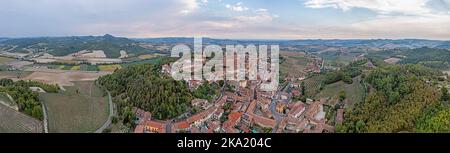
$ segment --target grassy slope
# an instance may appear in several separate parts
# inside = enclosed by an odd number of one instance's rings
[[[107,120],[108,112],[108,108],[107,97],[103,97],[102,91],[91,82],[84,81],[86,82],[75,82],[75,86],[69,87],[65,87],[66,91],[62,91],[59,93],[44,93],[40,95],[41,98],[48,108],[49,120],[49,132],[93,132],[99,127]]]
[[[43,129],[42,122],[38,120],[16,111],[5,106],[0,104],[0,133],[42,133]]]
[[[364,94],[364,88],[360,83],[361,78],[359,77],[355,77],[352,84],[347,84],[341,81],[332,84],[326,85],[324,89],[318,94],[317,93],[316,98],[327,97],[329,97],[333,99],[337,99],[340,91],[344,90],[346,94],[347,99],[348,99],[350,104],[352,104],[357,103],[362,101]]]

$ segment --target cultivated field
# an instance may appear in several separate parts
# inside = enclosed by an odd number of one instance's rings
[[[31,71],[33,72],[29,75],[20,79],[25,80],[31,80],[43,82],[49,84],[56,84],[64,86],[71,86],[75,85],[71,82],[78,81],[92,81],[98,79],[96,78],[112,73],[110,72],[97,72],[75,71],[55,70],[51,69],[27,69],[27,71]]]
[[[305,92],[308,98],[309,97],[313,97],[320,91],[320,87],[322,82],[324,78],[324,75],[323,75],[318,74],[314,76],[307,79],[303,81],[305,83],[306,88]],[[302,81],[298,81],[296,82],[301,83]]]
[[[26,77],[32,73],[33,72],[21,71],[0,71],[0,79],[6,78],[14,80],[20,80],[20,78],[22,78]]]
[[[159,54],[155,53],[156,54],[146,54],[138,56],[139,59],[149,59],[161,56],[163,55]]]
[[[291,76],[297,78],[303,76],[307,75],[306,74],[304,71],[305,67],[306,69],[307,64],[311,62],[311,59],[305,56],[305,53],[301,52],[286,52],[282,51],[280,54],[286,59],[280,66],[280,72],[281,72],[283,76]]]
[[[10,108],[0,104],[0,133],[42,133],[43,129],[42,122],[36,119],[16,111]]]
[[[13,100],[11,96],[6,93],[2,92],[0,92],[0,104],[2,104],[15,110],[18,110],[18,106],[17,105]]]
[[[117,64],[113,64],[115,65],[99,65],[98,67],[100,71],[115,71],[116,69],[120,69],[122,68],[121,65]]]
[[[83,81],[79,82],[74,82],[74,86],[63,87],[67,90],[59,93],[41,93],[40,95],[41,101],[45,103],[48,109],[49,128],[49,132],[64,133],[78,133],[93,132],[103,124],[107,119],[109,111],[107,97],[103,97],[103,92],[97,87],[93,81]]]
[[[0,56],[0,64],[2,64],[10,62],[16,60],[14,58],[4,57]]]

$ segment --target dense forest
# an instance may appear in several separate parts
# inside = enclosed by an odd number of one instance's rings
[[[133,65],[117,71],[113,74],[102,77],[98,79],[99,83],[108,90],[110,91],[121,111],[120,115],[125,119],[129,117],[130,111],[132,107],[137,107],[151,112],[154,118],[162,120],[176,117],[183,113],[187,112],[191,108],[190,103],[192,99],[197,98],[207,99],[211,102],[217,93],[219,85],[215,84],[203,84],[195,90],[191,91],[185,81],[179,81],[175,80],[170,76],[160,74],[161,66],[163,64],[173,61],[173,59],[163,59],[162,61],[156,64],[141,64]]]
[[[388,66],[380,67],[372,71],[366,76],[365,80],[370,86],[370,91],[364,102],[358,104],[352,109],[348,109],[345,114],[345,124],[337,126],[337,131],[342,132],[355,132],[359,133],[370,132],[400,132],[404,131],[415,132],[426,132],[430,131],[437,132],[447,132],[450,130],[448,127],[448,119],[448,106],[442,100],[443,93],[435,86],[426,82],[426,80],[440,75],[440,72],[434,70],[420,65],[390,65]],[[441,121],[436,123],[434,120]],[[438,107],[444,107],[441,109]]]
[[[54,85],[50,85],[38,82],[32,81],[22,81],[13,82],[13,80],[9,79],[0,79],[0,92],[8,93],[14,100],[17,104],[19,109],[19,111],[23,112],[26,114],[39,119],[42,120],[43,118],[43,112],[38,93],[35,93],[30,90],[29,87],[40,87],[47,92],[51,92],[53,93],[58,92],[59,88],[58,86]]]

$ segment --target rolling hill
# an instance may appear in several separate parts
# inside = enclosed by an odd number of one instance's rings
[[[103,36],[83,36],[61,37],[47,37],[27,38],[23,38],[9,39],[4,41],[0,41],[0,44],[4,45],[3,49],[12,52],[26,53],[33,52],[47,52],[55,56],[63,56],[83,50],[103,50],[108,58],[115,58],[120,57],[120,51],[123,50],[127,51],[129,55],[130,54],[138,55],[153,52],[138,45],[135,41],[125,38],[119,37],[115,37],[108,34]]]

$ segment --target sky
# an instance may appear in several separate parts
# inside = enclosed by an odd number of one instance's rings
[[[450,0],[0,0],[0,37],[72,36],[95,35],[111,34],[117,36],[137,38],[162,37],[192,37],[197,36],[217,38],[256,39],[399,39],[410,38],[450,40]]]

